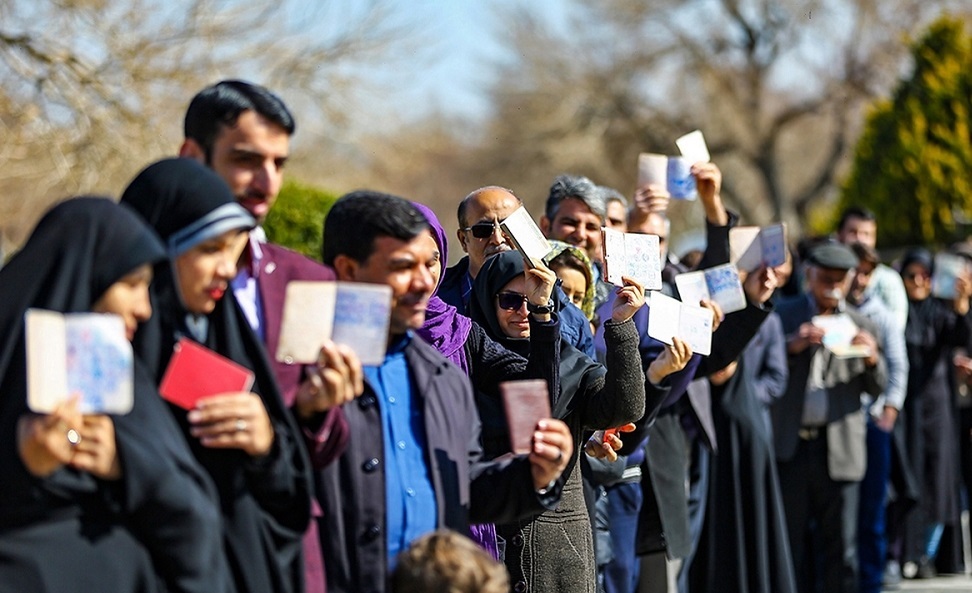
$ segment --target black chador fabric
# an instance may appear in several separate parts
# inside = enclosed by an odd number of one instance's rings
[[[82,197],[62,202],[45,215],[21,251],[0,271],[0,471],[0,591],[63,592],[86,591],[229,591],[230,583],[218,531],[220,522],[215,491],[212,482],[192,456],[144,367],[136,359],[133,410],[127,415],[112,417],[122,475],[119,481],[108,481],[65,467],[42,479],[29,475],[16,450],[16,423],[27,412],[24,314],[29,307],[68,313],[89,311],[107,288],[140,265],[157,263],[166,256],[160,242],[132,211],[105,198]]]
[[[229,562],[238,591],[257,593],[295,592],[302,590],[301,538],[308,525],[310,514],[311,478],[309,461],[299,441],[299,431],[283,403],[262,344],[247,324],[231,290],[226,292],[213,311],[194,325],[205,328],[205,336],[196,336],[197,341],[253,371],[256,379],[251,390],[260,396],[274,428],[274,444],[268,456],[254,460],[241,450],[207,449],[190,435],[185,410],[171,407],[194,453],[213,478],[219,493],[224,521],[224,536]],[[185,229],[235,201],[228,187],[215,173],[188,159],[169,159],[150,166],[137,176],[122,196],[122,202],[131,206],[156,229],[169,247],[171,258],[173,239]],[[174,271],[170,267],[159,270],[151,291],[156,315],[138,331],[135,341],[136,351],[146,360],[156,380],[160,380],[179,336],[194,337],[188,326],[189,315],[179,299]]]
[[[547,511],[532,519],[497,526],[497,534],[507,541],[505,560],[512,582],[524,585],[533,591],[593,592],[595,588],[595,561],[591,525],[583,491],[581,471],[574,471],[587,430],[613,427],[639,419],[644,413],[644,377],[637,348],[637,335],[633,322],[618,324],[608,321],[606,325],[606,339],[609,345],[606,367],[595,362],[562,339],[560,343],[559,386],[552,389],[551,416],[564,420],[571,432],[576,452],[562,475],[565,482],[561,501],[556,511]],[[524,273],[522,256],[517,252],[506,252],[491,257],[477,276],[470,311],[471,318],[481,325],[488,335],[508,349],[527,357],[531,341],[508,338],[503,332],[494,309],[495,296],[508,282]],[[483,443],[499,442],[496,434],[490,439],[490,429],[505,428],[500,410],[491,411],[477,401],[483,421]],[[487,456],[505,452],[486,450]]]
[[[708,510],[698,554],[692,568],[692,583],[702,591],[732,591],[740,593],[795,593],[797,589],[791,558],[784,512],[771,435],[763,419],[760,402],[747,380],[744,364],[741,358],[734,376],[723,386],[712,386],[713,414],[719,447],[711,462]]]
[[[470,302],[470,317],[486,330],[488,336],[509,350],[528,358],[530,349],[530,342],[528,338],[520,339],[508,337],[503,331],[495,312],[491,307],[495,300],[495,295],[509,282],[524,273],[523,259],[519,252],[509,252],[490,258],[474,285],[475,298]],[[563,419],[575,406],[574,397],[582,387],[593,381],[595,377],[603,377],[607,371],[602,366],[565,342],[561,340],[559,379],[560,388],[558,394],[553,394],[552,417]]]

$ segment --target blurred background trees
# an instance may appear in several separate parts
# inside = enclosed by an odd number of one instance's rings
[[[227,77],[251,78],[281,91],[298,114],[301,133],[320,136],[340,136],[354,115],[351,107],[365,83],[351,66],[390,59],[389,49],[403,34],[389,17],[389,2],[369,0],[341,9],[331,2],[229,0],[0,0],[0,189],[0,233],[13,244],[24,238],[32,223],[54,200],[85,191],[118,195],[128,180],[151,160],[176,153],[182,137],[182,117],[191,97],[204,86]]]
[[[749,224],[788,221],[794,240],[807,229],[827,231],[870,105],[888,99],[899,81],[936,68],[909,49],[943,13],[968,24],[972,7],[959,0],[691,0],[560,0],[540,4],[506,0],[494,3],[490,42],[503,48],[490,59],[468,63],[476,93],[485,98],[486,110],[474,117],[458,115],[445,104],[418,110],[400,94],[449,49],[434,45],[428,17],[416,18],[420,6],[388,0],[265,3],[251,0],[0,0],[0,232],[8,247],[18,244],[50,201],[81,192],[119,193],[128,179],[150,160],[174,153],[181,138],[182,114],[193,93],[219,78],[242,77],[272,87],[292,106],[299,123],[287,178],[331,196],[366,186],[425,202],[454,230],[456,202],[473,189],[490,183],[511,187],[538,216],[552,178],[562,172],[580,173],[631,196],[639,151],[675,153],[674,138],[697,127],[705,133],[711,153],[724,172],[724,198]],[[972,217],[966,190],[952,186],[955,199],[920,226],[921,235],[894,235],[894,240],[919,241]],[[702,220],[697,206],[673,205],[677,234]],[[968,146],[968,128],[955,127],[934,150]],[[939,177],[968,180],[968,161],[959,155]],[[884,177],[886,170],[862,164],[857,178]],[[857,152],[889,138],[869,131]],[[918,221],[917,213],[901,202],[894,215]],[[928,203],[919,186],[908,187],[923,207]],[[954,65],[943,65],[935,76],[944,83]],[[959,119],[932,118],[937,130]],[[860,185],[857,196],[878,191]],[[911,155],[924,163],[928,151]],[[290,224],[280,217],[275,232]]]
[[[956,19],[942,18],[912,47],[913,71],[897,87],[892,98],[877,102],[870,113],[841,196],[841,205],[854,204],[864,205],[876,213],[881,245],[941,244],[965,239],[972,223],[972,71],[972,34]]]

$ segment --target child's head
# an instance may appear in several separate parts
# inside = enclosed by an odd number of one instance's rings
[[[399,554],[396,567],[391,576],[391,590],[395,593],[424,593],[431,592],[454,593],[508,593],[509,582],[505,567],[467,537],[449,530],[439,530],[416,539],[406,550]]]

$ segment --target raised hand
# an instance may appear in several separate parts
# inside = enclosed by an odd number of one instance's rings
[[[612,308],[612,319],[616,322],[624,322],[631,318],[645,303],[644,286],[633,278],[626,276],[622,276],[624,286],[617,289],[616,292],[617,297],[614,302]]]
[[[531,471],[535,489],[544,488],[559,477],[566,468],[574,453],[573,439],[567,426],[562,420],[547,418],[538,422],[534,436],[532,450],[528,457],[531,465]]]
[[[714,301],[703,299],[700,302],[700,306],[711,311],[713,316],[712,331],[714,333],[724,319],[724,314],[720,305]]]
[[[755,304],[761,305],[768,301],[772,296],[774,292],[779,285],[779,277],[775,269],[761,265],[760,268],[750,273],[740,272],[740,275],[744,290],[749,301]]]
[[[636,427],[633,423],[629,423],[622,426],[605,430],[598,430],[590,437],[585,445],[585,453],[589,456],[596,459],[607,459],[612,462],[616,461],[618,457],[617,452],[622,448],[623,443],[619,435],[625,433],[634,431]]]
[[[307,419],[319,412],[323,412],[352,400],[363,393],[364,386],[362,365],[357,355],[348,346],[336,344],[330,340],[326,340],[320,351],[315,369],[300,386],[296,395],[295,407],[299,417]]]
[[[666,345],[661,354],[650,364],[646,373],[646,377],[652,384],[657,385],[666,377],[685,368],[691,358],[693,353],[691,348],[685,341],[673,336],[673,345]]]
[[[111,417],[104,415],[85,415],[83,419],[82,427],[80,433],[80,442],[75,446],[73,455],[69,463],[70,466],[82,471],[86,471],[97,477],[107,480],[118,480],[122,475],[122,470],[117,451],[114,426]]]
[[[27,414],[19,418],[17,425],[17,439],[18,453],[27,470],[34,476],[43,478],[70,462],[76,446],[80,443],[83,421],[78,409],[78,400],[74,398],[60,404],[52,413],[44,415],[34,414]]]
[[[531,303],[538,306],[545,306],[549,301],[555,285],[557,278],[556,274],[541,262],[538,262],[534,268],[527,267],[524,272],[526,286],[525,287],[526,296]]]

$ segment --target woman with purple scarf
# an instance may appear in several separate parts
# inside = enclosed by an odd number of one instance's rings
[[[477,405],[483,418],[503,418],[502,401],[499,395],[499,384],[505,381],[542,378],[547,381],[549,393],[557,393],[559,389],[559,353],[560,329],[558,317],[552,312],[550,322],[540,322],[530,316],[531,348],[528,359],[508,350],[488,337],[480,326],[433,294],[428,303],[425,322],[418,335],[461,369],[469,376],[475,390]],[[447,236],[435,213],[425,205],[413,202],[429,222],[439,255],[438,262],[431,271],[436,281],[436,291],[441,283],[441,271],[447,260]],[[498,560],[502,560],[503,546],[497,539],[495,526],[491,524],[471,525],[471,537]],[[541,285],[549,300],[557,277],[547,269],[546,281]]]

